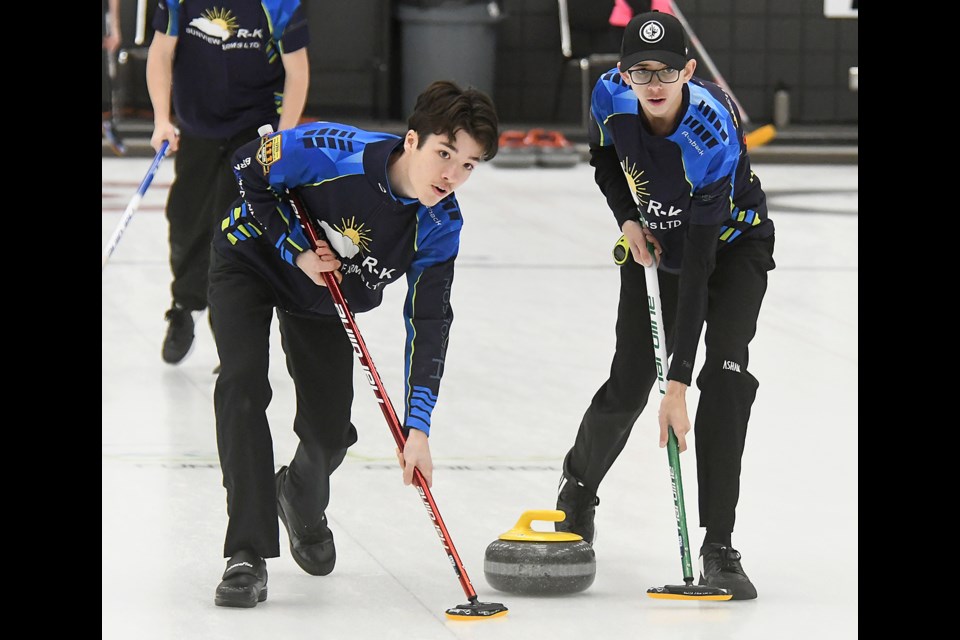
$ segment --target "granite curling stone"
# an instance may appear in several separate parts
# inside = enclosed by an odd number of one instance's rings
[[[567,532],[544,532],[533,530],[530,525],[534,521],[561,522],[565,517],[564,511],[556,510],[531,510],[523,513],[513,528],[500,536],[488,546],[485,553],[484,572],[488,584],[499,591],[527,595],[556,595],[573,593],[585,590],[594,582],[596,571],[595,553],[591,545],[576,534]]]

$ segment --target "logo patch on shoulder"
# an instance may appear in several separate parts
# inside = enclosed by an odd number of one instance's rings
[[[265,136],[262,140],[256,155],[257,162],[263,166],[265,174],[269,172],[270,165],[280,160],[282,151],[281,134],[279,133],[272,138]]]

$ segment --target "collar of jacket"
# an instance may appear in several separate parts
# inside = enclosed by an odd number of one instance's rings
[[[364,152],[364,173],[373,186],[382,193],[404,206],[420,202],[416,199],[403,197],[394,194],[387,176],[387,167],[391,154],[403,146],[403,138],[392,138],[375,142],[367,145]]]

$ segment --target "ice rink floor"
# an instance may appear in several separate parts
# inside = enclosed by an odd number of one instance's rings
[[[529,509],[553,508],[561,461],[595,390],[605,381],[613,351],[619,276],[609,254],[619,233],[586,163],[572,169],[510,170],[484,165],[458,193],[465,221],[452,298],[456,315],[431,440],[435,499],[481,600],[505,602],[511,612],[501,620],[448,622],[443,611],[466,600],[413,487],[403,487],[391,437],[373,395],[358,377],[353,418],[361,437],[333,478],[329,516],[337,541],[337,569],[327,577],[309,577],[292,561],[281,526],[281,558],[269,560],[269,599],[250,611],[215,607],[212,598],[224,567],[225,496],[217,457],[212,399],[217,355],[205,315],[198,321],[196,347],[180,366],[165,365],[160,357],[170,285],[166,221],[162,211],[174,164],[167,159],[102,275],[102,636],[111,639],[530,640],[639,639],[765,640],[850,639],[858,637],[858,166],[756,165],[777,229],[776,260],[751,353],[751,370],[760,382],[743,460],[742,489],[733,541],[760,596],[755,601],[706,603],[651,600],[646,588],[682,582],[666,452],[657,447],[655,398],[599,491],[596,582],[584,593],[552,598],[524,597],[493,591],[482,574],[485,548]],[[383,307],[358,317],[359,327],[392,397],[401,398],[404,282],[387,288]],[[102,248],[150,164],[149,158],[102,160]],[[274,399],[269,411],[277,466],[290,460],[295,449],[293,388],[284,365],[275,322],[271,366]],[[704,533],[697,526],[697,480],[692,448],[681,457],[692,548],[698,550]],[[692,417],[698,397],[695,386],[687,396]]]

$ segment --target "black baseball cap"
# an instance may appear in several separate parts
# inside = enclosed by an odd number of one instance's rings
[[[675,69],[683,69],[688,60],[688,52],[687,35],[680,21],[673,15],[656,11],[651,11],[635,15],[626,26],[621,44],[620,61],[620,70],[625,71],[640,62],[650,60],[661,62]]]

